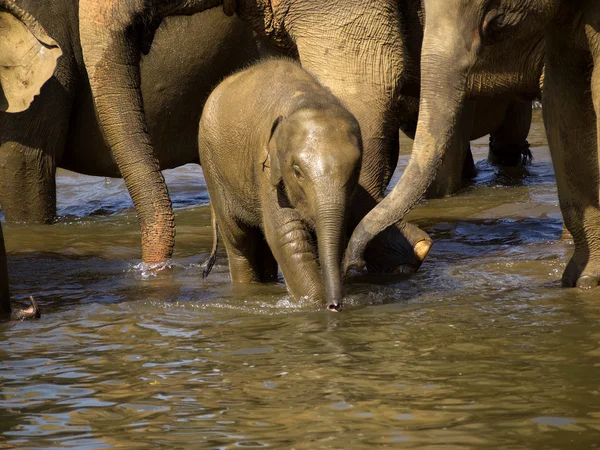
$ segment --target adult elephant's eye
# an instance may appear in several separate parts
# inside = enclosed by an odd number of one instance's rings
[[[506,17],[504,11],[501,9],[493,9],[488,11],[482,22],[480,34],[482,40],[486,45],[490,45],[499,42],[502,38],[504,28],[506,24]]]

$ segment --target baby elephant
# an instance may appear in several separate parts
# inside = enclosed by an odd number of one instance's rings
[[[291,295],[297,300],[304,299],[325,304],[332,310],[340,310],[342,296],[341,261],[345,242],[345,224],[354,190],[358,182],[362,153],[362,140],[358,123],[351,113],[325,88],[295,62],[282,59],[270,59],[229,77],[216,88],[206,102],[200,124],[199,152],[212,206],[214,239],[217,239],[216,224],[227,251],[232,282],[239,283],[272,281],[277,279],[277,263],[281,269]],[[217,250],[214,242],[212,261]]]

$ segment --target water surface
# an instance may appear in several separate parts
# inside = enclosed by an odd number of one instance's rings
[[[106,180],[61,172],[58,178],[60,222],[51,226],[9,226],[5,227],[13,295],[19,301],[33,293],[44,309],[41,321],[0,325],[0,448],[63,449],[142,448],[416,448],[586,449],[600,446],[600,299],[598,292],[560,288],[560,277],[572,250],[572,241],[561,239],[562,226],[551,163],[538,111],[530,137],[535,160],[527,170],[500,170],[486,164],[487,138],[472,144],[480,172],[474,184],[453,198],[429,201],[412,213],[410,218],[431,234],[436,242],[421,271],[407,278],[356,278],[347,283],[348,305],[342,314],[307,310],[290,302],[282,284],[233,289],[223,257],[207,281],[201,281],[202,265],[211,247],[207,194],[199,168],[189,165],[166,174],[177,213],[177,247],[171,269],[152,276],[139,267],[139,237],[135,217],[121,180]],[[404,139],[399,174],[407,161],[411,143]]]

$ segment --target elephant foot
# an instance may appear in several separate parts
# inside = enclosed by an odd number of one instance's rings
[[[365,254],[365,265],[369,273],[391,273],[406,274],[413,273],[418,270],[429,252],[433,242],[430,237],[416,226],[405,223],[405,227],[390,227],[374,239],[367,248]]]
[[[530,145],[527,140],[523,141],[520,145],[515,145],[511,146],[507,145],[503,145],[495,141],[492,135],[490,135],[488,160],[491,164],[496,165],[509,166],[511,167],[526,166],[532,163],[533,157],[530,149]]]
[[[41,317],[41,310],[39,306],[35,300],[31,295],[30,298],[31,306],[22,310],[13,310],[11,314],[11,321],[19,321],[28,320]]]
[[[363,223],[359,223],[352,235],[344,256],[342,268],[345,276],[351,270],[363,271],[366,267],[370,273],[400,273],[415,272],[421,265],[428,253],[433,242],[429,235],[416,226],[402,220],[386,229],[379,234],[375,234],[367,230]]]
[[[598,287],[600,283],[600,262],[595,262],[589,261],[584,265],[578,264],[574,257],[570,261],[565,270],[562,277],[562,287],[575,287],[583,289],[590,289]]]
[[[365,259],[361,256],[359,256],[360,252],[354,252],[350,250],[352,249],[347,249],[345,253],[344,258],[342,264],[342,275],[345,276],[352,270],[361,271],[366,267],[366,263]]]

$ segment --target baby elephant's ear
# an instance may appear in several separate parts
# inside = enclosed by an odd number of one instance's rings
[[[268,146],[269,155],[270,163],[269,161],[271,176],[271,180],[272,184],[276,186],[280,183],[282,179],[280,163],[279,153],[282,149],[277,148],[276,144],[273,138],[280,124],[283,120],[283,116],[279,116],[274,122],[272,126]]]
[[[19,112],[26,110],[47,80],[53,75],[57,60],[62,53],[58,45],[32,16],[11,1],[1,0],[0,5],[0,111]]]

